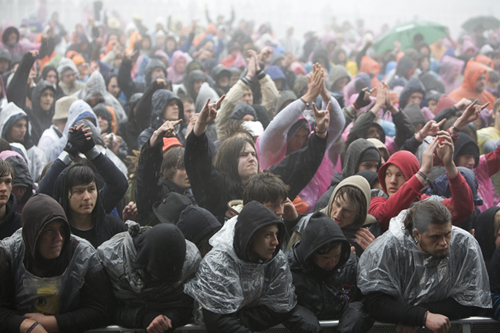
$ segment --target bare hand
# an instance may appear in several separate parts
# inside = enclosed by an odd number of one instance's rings
[[[268,47],[264,47],[260,52],[258,56],[258,60],[263,63],[267,63],[270,62],[271,58],[272,58],[273,50],[271,47],[267,46]]]
[[[256,72],[256,63],[255,65],[256,59],[256,55],[255,51],[251,50],[249,50],[248,53],[249,55],[247,67],[247,73],[246,77],[249,81],[250,80],[255,76]]]
[[[188,125],[186,129],[185,138],[187,138],[191,132],[193,130],[197,120],[199,116],[199,114],[193,114]]]
[[[469,106],[472,102],[471,100],[466,98],[462,98],[461,100],[454,105],[458,110],[463,110]]]
[[[364,250],[375,240],[375,236],[367,229],[369,228],[365,228],[361,227],[356,233],[356,241],[360,247]]]
[[[136,221],[137,213],[137,207],[135,203],[131,201],[125,206],[122,212],[122,218],[124,222],[128,220]]]
[[[425,124],[425,125],[421,130],[421,139],[423,139],[428,136],[434,136],[440,131],[440,127],[443,125],[446,120],[446,119],[447,118],[443,119],[438,123],[435,122],[437,121],[431,120]]]
[[[316,99],[319,94],[322,90],[324,84],[323,79],[323,73],[320,65],[316,63],[317,64],[313,64],[313,68],[311,72],[307,77],[308,83],[308,89],[306,93],[302,98],[308,103],[310,103]]]
[[[129,61],[132,62],[136,59],[138,55],[138,51],[136,50],[132,50],[130,51],[125,54],[125,58]]]
[[[434,153],[436,149],[438,143],[438,139],[436,136],[431,143],[425,150],[422,156],[422,161],[420,171],[426,175],[427,176],[432,170],[434,162]]]
[[[29,53],[35,58],[38,56],[39,52],[38,50],[30,50]]]
[[[425,326],[429,329],[436,333],[441,333],[448,332],[451,327],[451,324],[449,318],[445,316],[438,314],[430,313],[429,311],[426,321]]]
[[[159,87],[164,87],[166,86],[166,82],[164,78],[156,78],[156,81],[157,85],[161,86]]]
[[[287,198],[284,204],[284,208],[283,219],[287,221],[293,221],[297,219],[298,218],[298,214],[292,201],[288,198]]]
[[[481,111],[488,107],[490,103],[489,102],[483,105],[479,105],[477,104],[477,100],[475,100],[469,104],[463,113],[457,120],[454,125],[457,130],[461,130],[464,127],[469,123],[474,121],[478,118]]]
[[[312,104],[315,118],[316,126],[316,135],[317,135],[323,138],[326,136],[328,127],[329,125],[330,118],[329,111],[331,105],[330,101],[327,106],[326,110],[320,110],[322,111],[317,110],[315,103]]]
[[[385,85],[382,85],[377,91],[376,99],[375,104],[372,108],[372,112],[376,113],[387,104],[387,100],[386,87]]]
[[[226,95],[222,95],[216,103],[209,104],[210,100],[209,98],[200,113],[196,122],[193,130],[195,135],[198,136],[202,135],[206,130],[207,125],[211,122],[214,121],[217,115],[217,108],[220,106]]]
[[[453,163],[454,146],[453,142],[449,133],[445,131],[439,131],[437,136],[438,140],[438,144],[436,148],[437,155],[441,160],[445,166],[450,165]]]
[[[170,319],[167,316],[163,315],[158,315],[150,324],[147,328],[146,331],[149,333],[163,333],[173,327]]]
[[[36,326],[42,326],[43,329],[47,331],[58,331],[59,329],[57,323],[57,322],[54,316],[44,315],[40,313],[26,313],[23,317],[30,319],[39,323],[40,325]],[[36,330],[32,331],[33,332]],[[42,332],[44,331],[39,331]]]

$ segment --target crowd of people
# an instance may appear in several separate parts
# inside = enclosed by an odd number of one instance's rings
[[[373,43],[380,34],[364,27],[333,21],[324,32],[307,32],[301,41],[290,26],[282,39],[275,35],[269,22],[258,26],[232,9],[229,20],[220,14],[214,21],[206,8],[206,24],[194,21],[190,24],[160,17],[149,27],[136,15],[129,23],[96,0],[93,15],[69,32],[55,13],[39,24],[41,31],[33,32],[29,23],[2,26],[0,46],[0,332],[80,332],[109,325],[143,329],[150,333],[169,332],[189,323],[204,325],[209,332],[255,332],[282,324],[292,332],[322,332],[320,320],[339,320],[338,332],[367,332],[375,321],[395,324],[397,332],[414,332],[421,326],[436,332],[448,332],[451,321],[476,315],[500,319],[500,29],[486,29],[480,23],[454,40],[450,35],[430,43],[417,32],[410,47],[395,41],[393,50],[376,54]]]

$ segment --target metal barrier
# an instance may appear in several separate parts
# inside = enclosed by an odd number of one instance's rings
[[[470,317],[470,318],[454,321],[449,332],[452,333],[496,333],[500,332],[500,322],[490,318],[480,317]],[[102,333],[109,332],[132,333],[146,333],[146,330],[136,329],[129,329],[118,326],[107,326],[109,327],[86,331],[86,333]],[[368,333],[391,333],[395,332],[395,325],[391,324],[376,322]],[[189,324],[179,328],[174,332],[179,333],[187,332],[192,333],[207,333],[205,327]],[[338,320],[333,320],[329,321],[320,321],[324,333],[334,333],[338,324]],[[281,325],[279,325],[265,331],[265,333],[289,333],[289,331]],[[419,333],[424,333],[433,332],[425,328],[416,330]]]

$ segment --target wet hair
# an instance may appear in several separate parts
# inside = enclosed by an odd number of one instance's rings
[[[243,190],[243,184],[238,172],[238,167],[239,157],[241,153],[245,148],[247,143],[250,144],[254,151],[257,152],[253,141],[247,138],[237,137],[231,137],[224,141],[220,146],[214,160],[214,167],[225,177],[225,187],[227,192],[228,198],[233,198],[240,197]]]
[[[338,198],[340,198],[345,202],[349,202],[353,209],[357,213],[354,225],[363,225],[365,221],[367,214],[367,205],[366,198],[363,192],[358,188],[354,186],[347,185],[341,187],[336,193],[333,201]]]
[[[340,246],[342,246],[342,241],[336,241],[326,244],[314,252],[321,255],[322,255],[326,254],[339,247]]]
[[[240,122],[232,122],[228,127],[227,126],[228,130],[220,139],[220,141],[223,142],[228,139],[232,137],[240,136],[241,138],[240,134],[247,138],[251,139],[253,142],[253,137],[252,133],[243,127]]]
[[[82,185],[86,185],[95,182],[97,187],[96,176],[92,169],[84,165],[80,164],[75,164],[68,172],[66,176],[66,193],[70,192],[72,187]]]
[[[415,228],[420,233],[427,232],[429,224],[443,225],[451,222],[452,218],[451,214],[447,207],[438,201],[430,200],[426,200],[421,202],[416,203],[411,207],[406,216],[404,222],[405,229],[412,235]]]
[[[13,179],[14,177],[14,170],[11,164],[8,162],[0,159],[0,177],[5,177],[10,175]]]
[[[187,95],[183,95],[179,98],[181,98],[181,102],[183,103],[187,103],[194,104],[193,98],[191,96]]]
[[[287,193],[289,188],[279,177],[269,172],[262,172],[251,177],[245,186],[243,194],[243,204],[245,205],[250,202],[255,200],[263,204],[267,202],[276,203],[278,200],[285,201],[288,197]]]
[[[166,152],[162,162],[162,178],[164,182],[172,180],[175,174],[178,169],[184,169],[184,153],[185,149],[182,147],[175,147],[170,149]]]

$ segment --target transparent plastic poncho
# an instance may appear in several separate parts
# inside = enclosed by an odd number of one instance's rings
[[[192,297],[204,308],[212,312],[220,314],[229,314],[234,313],[245,307],[263,305],[276,312],[282,313],[291,311],[296,305],[295,289],[292,283],[292,277],[287,259],[282,250],[272,259],[262,264],[246,262],[239,259],[234,251],[233,244],[235,225],[237,220],[237,216],[226,222],[222,229],[209,240],[213,248],[204,258],[201,263],[195,278],[185,285],[184,292]]]
[[[473,236],[465,230],[453,226],[449,252],[448,256],[441,259],[435,258],[419,249],[414,239],[404,228],[403,222],[408,210],[404,210],[396,217],[391,219],[388,231],[374,241],[363,253],[358,264],[358,286],[364,295],[374,292],[381,292],[393,296],[399,301],[412,306],[441,300],[451,297],[462,305],[486,308],[491,308],[490,289],[488,275],[479,245]]]

